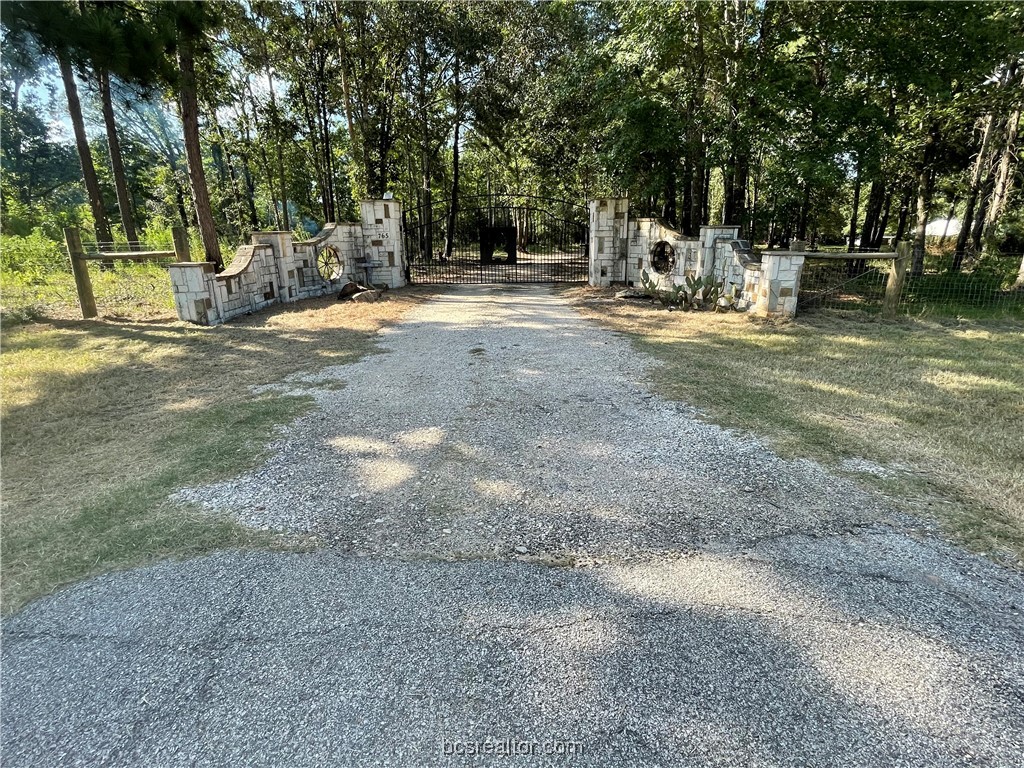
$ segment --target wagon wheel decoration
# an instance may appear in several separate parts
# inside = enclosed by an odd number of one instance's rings
[[[330,282],[339,279],[343,274],[343,262],[337,249],[333,245],[328,245],[317,255],[317,270],[323,280]]]

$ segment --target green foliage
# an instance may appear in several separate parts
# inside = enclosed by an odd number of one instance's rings
[[[641,274],[641,285],[646,294],[659,301],[664,306],[670,309],[680,309],[684,311],[696,311],[707,310],[724,311],[735,308],[739,293],[736,285],[724,290],[722,281],[717,282],[711,277],[696,277],[688,276],[680,283],[671,282],[670,287],[660,287],[657,278],[652,279],[645,269]]]
[[[64,244],[47,237],[39,228],[27,236],[0,234],[0,275],[3,323],[10,325],[47,316],[80,317],[76,288]],[[173,298],[166,268],[158,264],[118,262],[112,270],[100,269],[95,263],[89,268],[96,301],[105,315],[168,316],[173,310]],[[150,237],[162,248],[171,249],[173,245],[169,228],[165,230],[147,230],[143,236]],[[193,251],[201,251],[197,237],[193,235]]]
[[[97,70],[109,71],[137,229],[195,217],[174,100],[178,36],[195,37],[203,160],[218,232],[234,245],[261,229],[297,224],[354,218],[357,199],[391,190],[407,207],[452,194],[457,130],[460,190],[464,195],[512,191],[582,200],[604,194],[629,195],[635,214],[662,216],[687,235],[704,223],[736,223],[751,241],[780,243],[797,236],[835,245],[847,238],[852,215],[857,231],[884,218],[891,234],[908,200],[903,232],[912,229],[919,170],[928,170],[942,214],[964,199],[986,116],[997,123],[991,158],[998,162],[999,141],[1009,150],[1013,109],[1024,97],[1024,6],[1010,2],[668,3],[471,3],[433,0],[416,3],[5,3],[0,198],[3,233],[27,236],[36,228],[58,241],[62,225],[82,224],[80,170],[73,146],[49,133],[63,106],[55,96],[51,54],[62,51],[75,63],[108,218],[117,219],[102,121],[91,87]],[[988,246],[1024,251],[1023,205],[1018,194],[984,228]],[[1016,153],[1010,150],[1010,176],[1019,187]]]
[[[46,279],[49,274],[58,271],[66,271],[70,268],[66,251],[62,245],[46,236],[37,228],[27,236],[9,235],[0,235],[0,271],[6,280],[14,276],[23,281],[36,284]]]
[[[989,241],[987,251],[991,251],[1019,254],[1024,254],[1024,206],[1019,205],[1011,209],[1001,217],[993,232]]]

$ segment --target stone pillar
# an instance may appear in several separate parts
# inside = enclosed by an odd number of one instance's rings
[[[287,274],[294,260],[293,236],[291,231],[261,231],[252,233],[250,242],[254,245],[270,245],[273,251],[276,276],[274,291],[281,301],[297,300],[297,296],[289,299],[287,289],[288,282]]]
[[[589,285],[597,287],[608,287],[613,280],[620,281],[625,279],[625,262],[627,243],[628,198],[599,198],[588,203],[589,213]]]
[[[406,283],[401,232],[402,217],[401,204],[395,199],[390,200],[364,200],[360,204],[362,231],[362,251],[364,263],[355,263],[354,270],[362,280],[361,272],[368,266],[370,281],[376,284],[386,284],[391,288],[403,287]]]
[[[791,251],[779,252],[765,251],[762,256],[762,261],[757,291],[756,301],[752,310],[753,314],[764,317],[791,317],[795,316],[801,274],[805,258],[803,254]]]
[[[719,225],[715,226],[705,225],[700,227],[699,237],[701,248],[699,275],[703,277],[713,274],[715,265],[715,242],[717,238],[721,238],[730,240],[739,238],[739,226],[733,225]]]
[[[220,322],[219,309],[215,301],[214,285],[214,265],[209,262],[182,262],[169,265],[169,271],[177,314],[180,319],[202,325],[212,325]]]

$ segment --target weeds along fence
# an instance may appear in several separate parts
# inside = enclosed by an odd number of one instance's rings
[[[912,274],[909,246],[901,243],[898,253],[835,253],[807,252],[801,279],[798,312],[811,312],[821,310],[895,314],[929,314],[953,316],[1005,316],[1024,320],[1024,290],[1014,287],[1021,256],[986,256],[961,271],[941,268],[934,260],[926,260],[926,269],[920,274]]]
[[[189,243],[184,228],[172,228],[173,248],[168,248],[166,243],[127,242],[111,243],[83,242],[78,229],[65,229],[65,248],[41,236],[36,242],[22,244],[12,240],[5,242],[2,264],[2,287],[0,302],[5,320],[17,320],[42,315],[61,317],[96,317],[101,309],[106,314],[134,317],[160,315],[173,311],[173,298],[167,267],[171,263],[190,259]]]

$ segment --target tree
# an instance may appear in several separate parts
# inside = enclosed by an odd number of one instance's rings
[[[129,194],[111,94],[110,75],[104,70],[100,70],[97,75],[99,82],[103,113],[120,216],[125,235],[129,243],[137,243],[138,237],[135,229],[133,208]]]
[[[175,3],[170,7],[174,14],[178,34],[176,42],[178,70],[177,88],[187,164],[195,210],[206,259],[222,270],[224,265],[213,215],[206,180],[200,143],[199,114],[196,79],[195,53],[212,21],[205,6],[197,1]]]
[[[38,49],[25,39],[21,48],[12,45],[4,39],[5,55],[0,63],[0,173],[0,220],[5,234],[27,235],[35,228],[40,228],[51,237],[60,238],[61,226],[78,225],[76,208],[83,200],[80,192],[81,172],[75,147],[53,140],[50,134],[48,115],[56,99],[50,89],[41,88],[43,74],[47,74],[46,60]]]
[[[64,89],[84,181],[98,242],[111,242],[112,238],[86,132],[73,65],[74,57],[82,57],[82,43],[76,6],[65,2],[53,3],[7,2],[0,6],[0,17],[10,36],[10,41],[23,50],[29,45],[22,39],[29,36],[38,48],[56,58]]]

